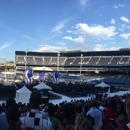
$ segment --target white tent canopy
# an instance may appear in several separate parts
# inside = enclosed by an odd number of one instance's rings
[[[29,103],[29,99],[31,94],[31,91],[27,88],[24,86],[22,88],[16,91],[16,100],[17,104],[19,102],[25,103]]]
[[[49,89],[47,90],[52,90],[52,88],[47,85],[43,82],[42,81],[39,85],[32,87],[38,89],[38,90]]]
[[[105,83],[102,81],[102,82],[94,86],[96,87],[100,87],[104,88],[107,87],[111,87]]]
[[[34,67],[33,70],[42,71],[52,71],[54,70],[48,67]]]
[[[94,86],[97,87],[95,88],[99,87],[103,88],[103,92],[104,90],[104,88],[109,87],[108,88],[108,93],[107,93],[109,97],[110,95],[110,86],[102,81],[102,82]]]

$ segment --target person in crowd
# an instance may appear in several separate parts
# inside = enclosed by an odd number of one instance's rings
[[[5,112],[6,112],[6,106],[4,102],[2,104],[2,111]]]
[[[10,107],[9,108],[6,113],[6,117],[9,125],[9,130],[22,130],[21,126],[22,124],[21,120],[19,119],[20,117],[20,113],[19,108],[17,104],[15,104]]]
[[[120,130],[130,130],[130,98],[128,98],[126,102],[126,111],[128,118],[128,123],[124,125],[122,129]]]
[[[125,109],[125,104],[123,102],[119,102],[118,104],[117,102],[117,109],[116,107],[117,117],[115,121],[117,125],[117,128],[112,125],[113,129],[114,130],[121,130],[122,128],[128,121],[127,115]]]
[[[97,106],[96,106],[98,110],[102,113],[103,116],[104,114],[104,107],[102,106],[100,101],[97,101]]]
[[[56,130],[63,130],[63,127],[60,121],[60,120],[55,117],[55,108],[54,104],[50,103],[48,105],[48,112],[50,120],[52,123],[53,129]]]
[[[86,115],[88,116],[89,114],[94,120],[95,125],[94,123],[94,129],[97,130],[102,130],[102,123],[103,125],[102,120],[102,114],[96,107],[97,104],[96,99],[91,99],[90,102],[90,109],[87,113]]]
[[[74,130],[94,130],[93,125],[91,121],[92,120],[90,120],[86,117],[81,114],[78,114],[76,118],[75,123]]]
[[[0,106],[0,114],[4,113],[3,112],[2,106]]]
[[[65,128],[62,130],[70,130],[74,127],[74,123],[76,115],[75,107],[74,104],[70,103],[67,103],[65,106],[64,110],[65,114],[65,118],[66,122]]]
[[[86,102],[83,107],[83,113],[82,113],[85,117],[86,115],[86,113],[90,110],[90,106],[89,102]]]
[[[56,113],[56,118],[59,119],[62,124],[63,124],[64,118],[65,120],[65,114],[64,113],[63,106],[61,105],[59,105],[57,115]]]
[[[40,91],[39,91],[35,89],[36,90],[32,91],[30,98],[30,113],[29,111],[25,117],[20,117],[20,118],[22,122],[22,128],[26,129],[29,128],[27,129],[40,130],[53,130],[52,123],[51,124],[50,120],[45,119],[42,114],[41,112],[40,114],[39,107],[41,103],[41,95]]]
[[[77,107],[77,113],[81,114],[83,111],[83,107],[81,102],[78,102]]]
[[[107,108],[106,106],[104,110],[103,121],[103,130],[113,130],[112,126],[111,125],[110,119],[109,118],[113,119],[114,121],[116,118],[116,102],[112,97],[110,100],[109,98],[107,105],[106,103]]]
[[[48,106],[46,106],[41,110],[43,111],[41,111],[44,117],[48,118],[49,117],[48,110]]]
[[[0,130],[9,130],[9,127],[8,122],[6,116],[6,112],[2,114],[0,114]],[[8,98],[10,99],[6,100],[6,110],[10,109],[8,108],[11,107],[14,103],[15,105],[15,100],[12,98]]]

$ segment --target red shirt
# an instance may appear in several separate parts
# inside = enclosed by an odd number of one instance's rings
[[[68,126],[70,127],[66,127],[62,130],[72,130],[73,126]]]
[[[114,119],[115,121],[116,117],[116,112],[113,111],[112,108],[105,108],[105,112],[103,118],[103,130],[110,130],[114,129],[111,127],[111,123],[109,119],[110,118]]]

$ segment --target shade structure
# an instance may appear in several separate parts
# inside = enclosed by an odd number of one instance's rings
[[[40,83],[40,84],[33,87],[34,88],[40,90],[44,90],[44,89],[48,90],[52,90],[52,88],[47,85],[43,82]]]
[[[102,82],[94,86],[96,87],[100,87],[105,88],[106,87],[110,87],[110,86],[102,81]]]
[[[102,82],[96,85],[95,84],[95,88],[99,87],[103,88],[104,91],[104,88],[108,87],[108,93],[107,93],[109,97],[110,95],[110,86],[102,81]]]
[[[19,103],[19,102],[24,103],[29,103],[29,99],[31,94],[31,91],[25,86],[22,87],[22,88],[16,91],[16,102]]]

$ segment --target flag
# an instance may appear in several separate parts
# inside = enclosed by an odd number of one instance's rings
[[[32,83],[33,71],[32,69],[27,69],[26,71],[25,80],[26,84],[31,84]]]
[[[43,72],[39,74],[39,76],[38,80],[41,81],[42,80],[43,82],[44,78],[44,73]]]
[[[59,72],[56,70],[54,70],[53,75],[54,83],[58,84]]]

